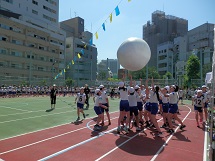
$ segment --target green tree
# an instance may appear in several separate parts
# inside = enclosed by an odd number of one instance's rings
[[[156,79],[160,79],[160,76],[157,70],[156,71],[156,67],[152,66],[154,67],[149,67],[148,70],[148,77],[151,78]]]
[[[166,72],[165,76],[164,74],[163,77],[163,79],[169,78],[167,79],[172,79],[173,76],[172,75],[170,72]]]
[[[200,79],[200,61],[196,55],[192,54],[189,58],[187,62],[186,71],[186,75],[185,77],[188,84],[188,86],[192,85],[189,83],[191,83],[191,79]]]
[[[71,78],[67,78],[65,82],[66,85],[70,87],[73,85],[73,80]]]
[[[128,73],[131,74],[133,79],[136,80],[134,79],[139,80],[141,77],[142,79],[146,78],[146,67],[142,68],[143,69],[136,71],[132,71]],[[148,78],[152,78],[153,77],[155,79],[159,79],[160,77],[160,76],[157,70],[156,71],[156,67],[149,67],[148,70]]]
[[[98,74],[98,80],[106,80],[107,72],[105,71],[99,71]]]

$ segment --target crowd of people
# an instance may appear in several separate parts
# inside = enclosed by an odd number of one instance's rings
[[[44,96],[49,96],[51,103],[51,109],[55,109],[56,99],[57,96],[74,96],[77,107],[77,121],[80,121],[80,112],[85,119],[84,107],[86,103],[86,109],[89,109],[89,98],[92,97],[94,102],[94,110],[98,118],[94,130],[100,130],[104,124],[104,112],[107,116],[109,126],[111,122],[109,111],[110,106],[109,99],[120,98],[119,103],[119,114],[117,132],[119,133],[123,131],[127,133],[135,126],[137,131],[140,131],[144,127],[152,127],[156,128],[158,132],[157,135],[161,137],[162,133],[161,128],[165,128],[168,133],[174,133],[174,129],[173,122],[174,120],[178,121],[180,125],[180,130],[186,127],[178,116],[179,112],[178,103],[183,104],[183,99],[191,98],[193,107],[195,111],[195,116],[197,127],[204,123],[207,124],[207,119],[208,115],[207,110],[210,97],[210,91],[207,86],[203,85],[203,86],[189,92],[179,88],[177,85],[173,85],[161,87],[154,85],[153,79],[151,79],[151,86],[148,85],[148,79],[143,85],[142,79],[140,85],[135,84],[135,81],[132,81],[132,76],[130,76],[130,84],[126,88],[124,81],[119,82],[118,88],[107,88],[103,85],[89,88],[87,84],[83,87],[70,88],[68,87],[56,87],[56,85],[50,86],[16,86],[0,87],[0,97],[7,97],[11,98],[15,97]],[[156,114],[161,114],[163,118],[163,125],[159,127],[156,118]]]

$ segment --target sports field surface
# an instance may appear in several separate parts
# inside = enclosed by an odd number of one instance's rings
[[[50,101],[49,97],[31,97],[9,98],[1,98],[0,105],[0,160],[11,161],[33,161],[35,160],[78,161],[108,160],[117,161],[127,160],[131,161],[142,160],[146,161],[150,160],[165,161],[203,161],[204,151],[204,138],[205,136],[204,125],[197,129],[193,109],[189,101],[184,101],[185,105],[180,105],[180,117],[187,126],[184,130],[180,130],[177,124],[175,124],[175,132],[171,135],[162,128],[163,136],[161,137],[156,136],[156,131],[152,128],[142,128],[142,131],[136,132],[134,127],[128,135],[118,135],[116,131],[119,112],[118,114],[119,98],[110,99],[110,106],[111,126],[106,121],[102,131],[92,131],[95,124],[96,116],[94,112],[92,98],[90,98],[90,108],[84,111],[87,117],[79,122],[74,122],[77,118],[76,109],[74,102],[74,97],[62,97],[57,97],[56,109],[50,111]],[[164,123],[160,115],[156,115],[160,126]]]

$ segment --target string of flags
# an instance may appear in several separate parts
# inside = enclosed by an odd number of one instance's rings
[[[60,76],[62,76],[65,72],[66,74],[66,69],[70,69],[70,66],[75,64],[75,62],[77,59],[81,59],[84,54],[85,54],[84,50],[88,48],[87,47],[88,45],[92,46],[93,44],[93,38],[91,38],[88,43],[84,43],[84,44],[83,48],[82,48],[80,53],[77,53],[77,55],[74,55],[74,57],[72,61],[67,65],[66,64],[66,68],[65,68],[53,78],[56,79]],[[113,19],[113,16],[115,12],[115,16],[119,16],[120,15],[120,11],[119,7],[120,3],[124,0],[121,0],[115,8],[110,14],[107,19],[103,22],[99,29],[94,33],[94,35],[97,41],[99,38],[99,31],[102,27],[103,31],[106,31],[106,27],[105,23],[106,25],[108,18],[110,23],[112,23]],[[131,2],[131,0],[126,0],[129,2]]]

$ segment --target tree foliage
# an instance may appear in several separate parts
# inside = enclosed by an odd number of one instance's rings
[[[132,75],[133,79],[139,80],[140,78],[144,78],[142,79],[146,78],[146,70],[147,68],[146,67],[142,68],[142,69],[138,71],[133,71],[129,73]],[[148,78],[152,78],[153,77],[155,79],[159,79],[160,77],[160,76],[157,70],[156,71],[156,67],[149,67],[148,70]]]
[[[65,82],[66,85],[70,87],[72,86],[73,82],[74,81],[70,78],[67,78]]]
[[[189,82],[191,82],[191,79],[200,79],[200,61],[196,55],[192,54],[189,58],[187,62],[186,71],[186,75],[188,83]]]

